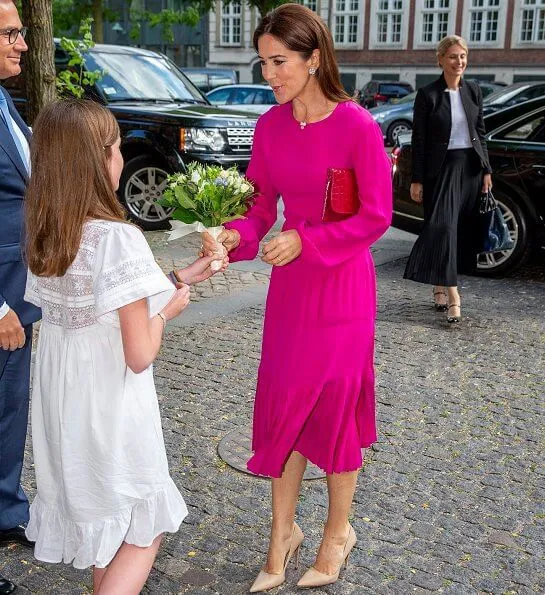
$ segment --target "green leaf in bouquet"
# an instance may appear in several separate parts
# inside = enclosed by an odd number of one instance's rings
[[[242,215],[234,215],[223,219],[222,223],[227,223],[235,220],[242,219],[245,217]]]
[[[175,194],[176,198],[181,206],[182,207],[188,209],[195,209],[195,204],[186,191],[183,186],[176,186],[175,190]]]
[[[181,207],[177,207],[172,214],[172,218],[176,220],[181,221],[188,224],[193,223],[199,220],[194,211]]]

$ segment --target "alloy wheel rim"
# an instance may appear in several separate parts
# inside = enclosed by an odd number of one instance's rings
[[[156,167],[149,166],[139,169],[131,175],[126,184],[124,191],[124,201],[130,213],[141,220],[148,222],[159,222],[168,219],[173,210],[172,208],[166,208],[158,203],[167,184],[168,172]]]
[[[491,270],[505,263],[512,255],[517,246],[519,237],[519,226],[515,216],[514,212],[503,203],[498,200],[497,203],[501,210],[508,228],[510,237],[514,243],[514,247],[510,250],[487,253],[482,253],[478,255],[477,268],[481,270]]]

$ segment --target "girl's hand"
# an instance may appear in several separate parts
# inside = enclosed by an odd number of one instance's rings
[[[269,264],[277,266],[284,266],[290,263],[300,255],[302,250],[302,243],[299,234],[295,229],[282,232],[275,238],[266,244],[263,248],[263,253],[262,260]]]
[[[482,187],[481,191],[483,192],[481,193],[486,193],[490,190],[492,189],[492,179],[491,174],[485,174],[483,177]]]
[[[228,265],[229,260],[227,255],[223,258],[217,254],[213,256],[202,257],[198,259],[190,265],[180,270],[176,271],[178,278],[190,285],[202,282],[218,272],[224,272]],[[222,267],[217,271],[212,270],[211,263],[217,260],[222,260]]]
[[[162,312],[168,320],[176,317],[186,308],[190,300],[190,290],[189,286],[183,283],[177,283],[176,286],[177,290],[167,305],[163,308]]]
[[[223,244],[228,253],[239,246],[240,242],[240,233],[236,230],[230,230],[226,229],[219,234],[217,243],[207,231],[201,234],[202,240],[202,247],[199,256],[213,256],[216,252],[218,243]]]
[[[423,186],[421,183],[415,182],[411,184],[410,189],[410,198],[415,202],[419,204],[423,202]]]

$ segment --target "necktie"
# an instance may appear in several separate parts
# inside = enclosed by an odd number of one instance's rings
[[[28,173],[28,167],[25,154],[19,137],[15,131],[13,125],[12,120],[7,103],[6,98],[0,90],[0,112],[9,131],[20,156],[22,162]]]

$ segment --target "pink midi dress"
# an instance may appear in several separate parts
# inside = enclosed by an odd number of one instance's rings
[[[353,472],[362,465],[361,448],[370,446],[376,439],[374,381],[374,328],[376,312],[376,282],[370,246],[384,234],[390,224],[392,211],[391,171],[380,130],[367,111],[351,101],[339,103],[327,119],[301,127],[293,116],[291,103],[273,107],[260,118],[256,126],[252,156],[246,176],[255,183],[258,195],[246,218],[229,223],[226,227],[239,230],[241,237],[240,245],[230,253],[230,261],[254,259],[258,253],[259,243],[277,219],[277,196],[284,200],[285,230],[297,229],[302,241],[301,255],[286,266],[273,267],[266,305],[262,351],[254,409],[252,449],[254,453],[247,466],[253,473],[280,478],[289,455],[296,450],[327,473]],[[355,170],[361,204],[358,214],[340,222],[322,223],[327,171],[331,167]]]

